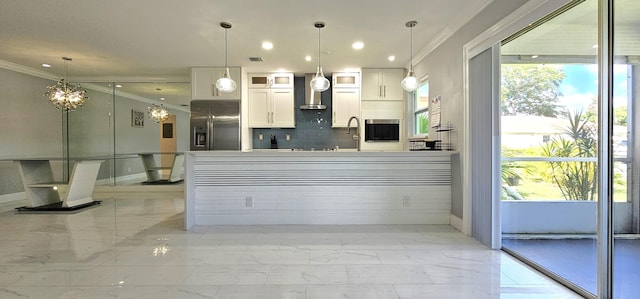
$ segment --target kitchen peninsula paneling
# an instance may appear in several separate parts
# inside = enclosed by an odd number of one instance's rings
[[[192,152],[186,153],[185,180],[185,225],[188,230],[194,225],[317,224],[449,224],[451,205],[451,156],[454,152],[344,152],[340,151],[270,152]]]
[[[228,93],[219,91],[215,86],[215,82],[225,74],[225,67],[193,67],[191,70],[192,96],[192,100],[214,100],[218,99],[231,100],[241,100],[241,67],[229,67],[230,74],[231,78],[236,82],[237,86],[236,90]]]

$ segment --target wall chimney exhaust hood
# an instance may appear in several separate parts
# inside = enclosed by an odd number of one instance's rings
[[[316,92],[310,87],[310,83],[311,79],[316,75],[314,74],[305,74],[305,104],[298,107],[302,110],[325,110],[327,107],[321,104],[321,92]]]

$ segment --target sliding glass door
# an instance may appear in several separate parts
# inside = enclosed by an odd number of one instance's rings
[[[607,273],[597,275],[604,270],[613,275],[613,298],[635,298],[640,292],[640,276],[639,199],[640,195],[638,129],[638,101],[640,50],[640,2],[628,0],[584,0],[572,2],[503,41],[501,48],[501,95],[500,100],[501,122],[501,198],[502,244],[504,249],[570,286],[588,298],[597,295],[606,297]],[[613,37],[607,35],[605,19],[599,19],[598,9],[607,9],[607,4],[613,4]],[[613,52],[609,81],[599,79],[599,69],[609,70],[607,59],[598,59],[598,53],[604,53]],[[613,249],[606,251],[607,231],[605,219],[612,216]],[[598,41],[599,34],[613,42],[613,49]],[[601,90],[610,90],[612,95],[600,94]],[[613,260],[612,267],[607,266],[609,258]],[[612,169],[607,172],[608,163]]]
[[[638,80],[640,76],[640,43],[640,2],[629,0],[615,0],[614,4],[613,37],[614,72],[613,91],[613,162],[614,201],[613,221],[616,226],[614,231],[613,254],[613,298],[637,298],[640,291],[640,240],[638,219],[639,215],[638,162],[639,153],[638,138],[638,109],[640,84]],[[618,188],[623,184],[629,188]]]

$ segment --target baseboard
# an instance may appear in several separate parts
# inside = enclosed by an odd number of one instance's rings
[[[7,203],[16,201],[25,200],[26,198],[26,193],[24,192],[19,192],[15,193],[12,193],[8,194],[0,195],[0,204],[3,203]]]
[[[184,183],[179,184],[159,185],[144,185],[140,184],[134,185],[119,185],[115,186],[107,185],[95,186],[94,190],[94,194],[97,193],[127,192],[184,192]]]
[[[144,173],[135,173],[137,174],[132,174],[121,176],[116,177],[116,182],[127,181],[138,181],[143,182],[146,178],[146,174]],[[107,179],[102,179],[96,180],[96,186],[105,185],[110,185],[114,182],[112,178],[105,178]]]
[[[452,214],[450,216],[450,225],[461,232],[465,233],[464,232],[463,226],[463,220],[460,218]]]

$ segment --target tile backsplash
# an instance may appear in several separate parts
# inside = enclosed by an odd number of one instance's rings
[[[295,110],[295,120],[296,128],[280,129],[264,128],[266,129],[253,129],[253,149],[267,149],[271,148],[271,137],[275,137],[277,144],[277,148],[284,149],[294,148],[311,149],[335,148],[337,146],[341,148],[356,148],[357,144],[352,139],[352,135],[347,134],[347,128],[331,128],[332,116],[331,88],[321,93],[321,103],[327,106],[327,110],[302,110],[298,107],[304,104],[305,98],[305,86],[305,77],[294,77],[294,84]],[[258,138],[262,134],[262,141]],[[290,140],[286,139],[289,134]]]

